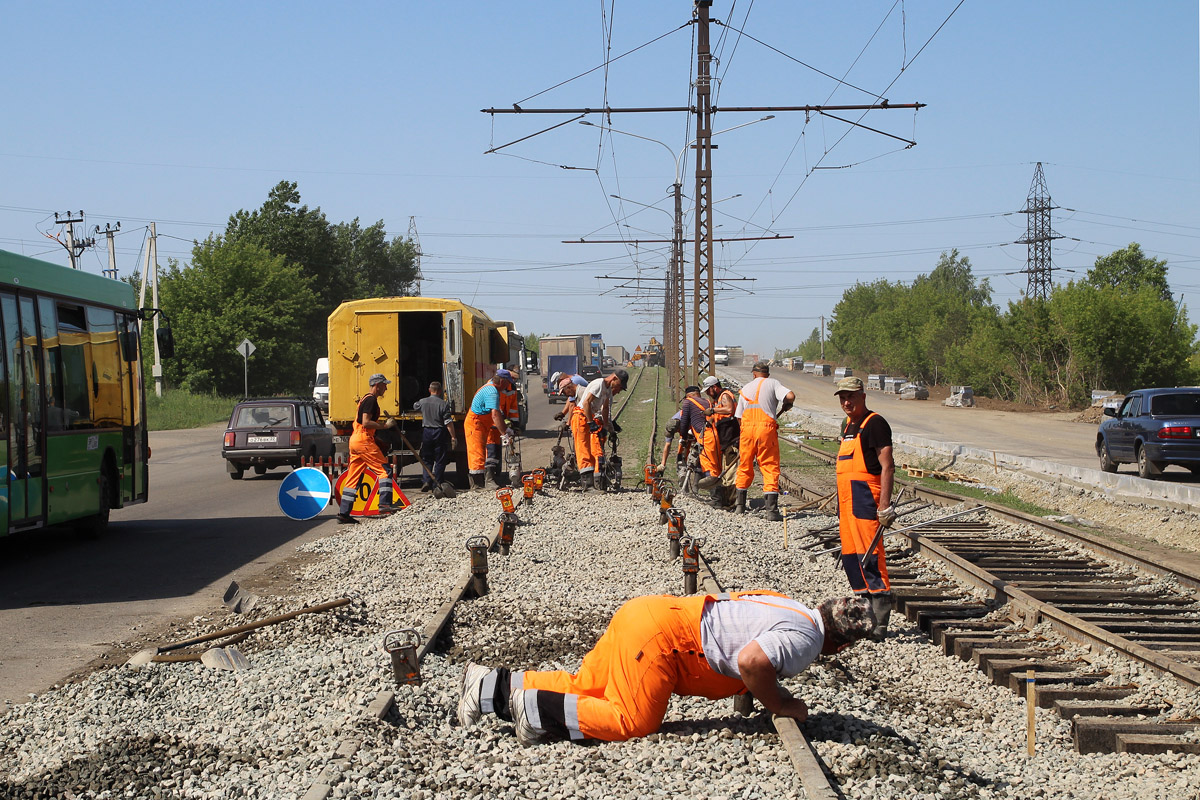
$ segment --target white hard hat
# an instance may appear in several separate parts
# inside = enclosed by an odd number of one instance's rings
[[[550,385],[556,386],[562,376],[562,372],[555,372],[550,376],[549,381]]]

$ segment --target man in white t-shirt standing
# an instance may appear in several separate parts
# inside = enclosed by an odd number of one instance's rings
[[[751,368],[755,378],[744,386],[739,394],[734,416],[742,420],[739,447],[739,466],[736,479],[736,513],[745,513],[748,490],[753,481],[755,462],[763,476],[764,505],[763,512],[769,521],[782,521],[782,516],[778,510],[779,474],[778,416],[791,408],[795,400],[795,394],[769,375],[769,362],[759,361]]]
[[[614,395],[627,388],[629,378],[627,370],[617,369],[611,374],[594,380],[581,390],[577,390],[575,396],[576,411],[570,417],[577,464],[582,491],[588,492],[595,488],[595,471],[603,454],[603,446],[599,435],[602,430],[620,432],[620,428],[611,420],[611,403]]]

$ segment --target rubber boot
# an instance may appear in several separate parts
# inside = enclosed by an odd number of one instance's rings
[[[591,470],[580,473],[580,479],[581,491],[584,493],[588,493],[595,490],[594,477],[595,473]]]
[[[723,507],[724,503],[722,491],[722,487],[718,486],[710,492],[711,497],[709,505],[714,508],[719,509]]]
[[[499,489],[500,485],[496,475],[496,471],[494,467],[488,466],[485,470],[483,477],[483,488],[490,488]]]
[[[869,595],[869,601],[876,620],[876,624],[869,637],[875,641],[882,641],[886,634],[890,616],[895,604],[894,594],[889,591]]]
[[[738,489],[736,499],[735,513],[740,514],[746,514],[747,497],[748,489]]]
[[[480,490],[484,488],[484,479],[485,477],[483,473],[470,473],[469,477],[470,479],[470,488],[474,490]]]
[[[763,515],[766,520],[774,522],[778,522],[784,520],[778,509],[778,492],[764,493],[764,500]]]

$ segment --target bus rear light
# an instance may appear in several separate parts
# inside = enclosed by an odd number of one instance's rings
[[[224,436],[224,445],[227,447],[234,447],[236,442],[236,433],[232,431],[227,431]]]
[[[1168,439],[1191,439],[1194,435],[1194,430],[1192,426],[1168,426],[1160,429],[1158,433],[1159,438]]]
[[[291,446],[299,446],[301,441],[301,432],[297,430],[290,431],[290,442]]]

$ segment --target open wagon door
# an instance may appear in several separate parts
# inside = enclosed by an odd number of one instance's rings
[[[462,345],[463,341],[462,325],[463,311],[446,311],[444,319],[444,356],[443,365],[445,398],[455,413],[465,413],[466,407],[464,392],[463,363]]]

